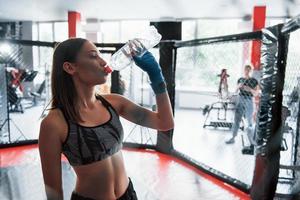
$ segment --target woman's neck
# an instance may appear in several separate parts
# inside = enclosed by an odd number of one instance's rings
[[[81,84],[74,84],[76,88],[77,93],[77,97],[76,102],[78,103],[76,103],[79,109],[79,110],[92,109],[93,109],[95,105],[95,101],[97,101],[95,94],[95,87],[93,86],[89,86]]]

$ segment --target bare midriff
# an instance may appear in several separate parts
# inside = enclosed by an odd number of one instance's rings
[[[127,175],[125,169],[122,153],[122,151],[118,151],[118,152],[107,158],[106,159],[89,164],[80,166],[74,166],[73,168],[77,176],[75,192],[83,196],[99,200],[115,200],[124,194],[129,184],[129,180]]]

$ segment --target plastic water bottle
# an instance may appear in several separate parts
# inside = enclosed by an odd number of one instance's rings
[[[115,70],[119,71],[129,66],[133,63],[133,60],[132,55],[141,56],[149,49],[153,47],[159,43],[162,37],[157,31],[157,29],[153,26],[149,26],[146,31],[142,33],[137,37],[132,40],[130,40],[122,47],[116,52],[113,54],[108,64],[105,68],[106,73],[110,73],[114,70]]]

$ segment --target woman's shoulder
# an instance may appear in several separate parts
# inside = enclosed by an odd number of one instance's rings
[[[57,108],[51,108],[53,109],[49,109],[48,113],[43,117],[42,122],[51,124],[56,123],[58,123],[63,115],[62,116],[62,112],[61,109]]]
[[[49,111],[42,120],[41,122],[40,129],[40,136],[45,135],[47,135],[47,137],[59,137],[62,142],[64,137],[64,136],[67,131],[68,127],[64,119],[64,118],[63,114],[61,110],[57,108],[49,110]]]
[[[115,101],[119,98],[123,96],[122,95],[115,93],[111,93],[107,94],[101,94],[100,96],[104,98],[108,101]]]
[[[119,114],[121,110],[123,105],[127,98],[125,96],[118,94],[111,93],[109,94],[102,94],[101,97],[102,97],[111,104],[114,109],[115,109]]]

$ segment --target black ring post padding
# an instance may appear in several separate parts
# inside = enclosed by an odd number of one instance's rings
[[[119,85],[120,81],[120,73],[121,72],[117,71],[114,70],[111,74],[111,85],[110,92],[113,93],[120,94],[120,83]]]
[[[280,158],[280,149],[282,137],[281,125],[282,123],[281,115],[282,109],[282,101],[283,97],[282,93],[284,84],[288,47],[289,36],[281,33],[282,24],[281,24],[261,30],[263,34],[262,41],[262,77],[261,82],[262,94],[260,102],[259,111],[257,115],[256,136],[257,147],[256,151],[255,166],[250,194],[252,200],[272,199],[274,198],[278,181]]]
[[[174,116],[175,104],[175,80],[176,68],[175,70],[176,64],[176,50],[174,47],[174,43],[176,43],[172,40],[167,40],[169,41],[164,41],[159,44],[159,52],[160,56],[159,63],[161,67],[163,75],[165,79],[167,86],[168,96],[169,96],[173,114]],[[170,153],[173,148],[173,129],[172,129],[168,131],[158,131],[157,140],[156,150],[163,153],[170,154]]]

